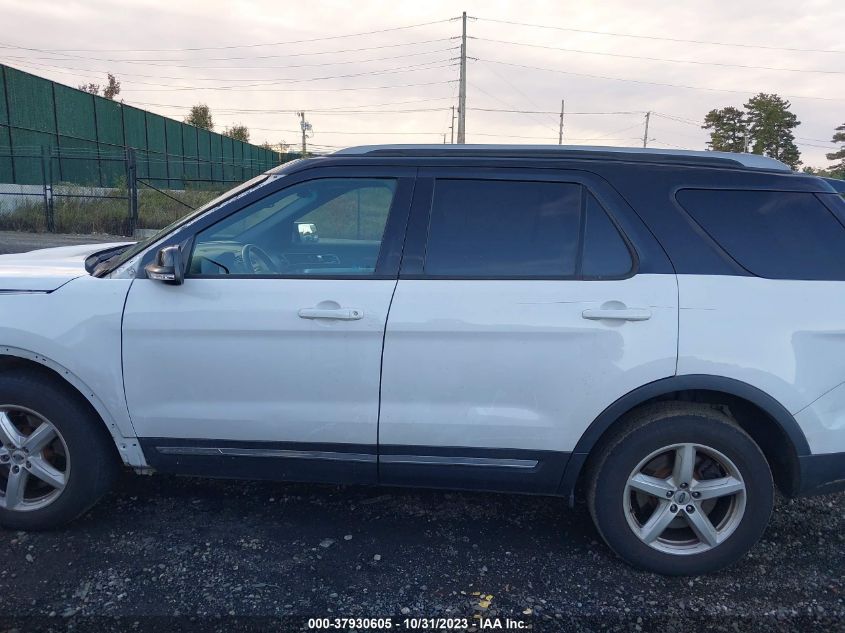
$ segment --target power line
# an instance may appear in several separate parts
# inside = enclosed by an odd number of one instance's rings
[[[490,97],[496,101],[506,106],[510,109],[515,109],[511,104],[488,92],[475,84],[470,82],[470,85],[477,90]],[[553,127],[542,122],[538,121],[538,124],[552,130],[557,134],[557,128]]]
[[[655,138],[651,138],[650,141],[653,142],[668,146],[669,147],[677,149],[687,150],[689,148],[687,147],[681,146],[662,141]]]
[[[240,48],[252,48],[324,41],[379,34],[429,26],[454,21],[460,18],[456,17],[422,23],[355,33],[306,39],[265,43],[204,47],[164,48],[116,49],[84,48],[75,49],[69,48],[55,48],[46,50],[60,52],[189,52],[209,50],[228,50]]]
[[[675,115],[671,115],[663,113],[657,112],[652,112],[652,114],[665,119],[671,120],[677,122],[686,124],[701,128],[701,122],[689,119]]]
[[[314,130],[322,134],[355,135],[439,135],[443,133],[439,131],[392,131],[388,130],[368,131],[363,131],[357,130],[351,131],[329,130],[321,130]],[[250,127],[250,130],[254,130],[266,132],[299,133],[299,130],[289,130],[269,128]]]
[[[314,64],[301,64],[251,67],[253,69],[267,70],[272,69],[288,69],[307,68],[364,63],[368,63],[456,51],[458,47],[450,47],[426,51],[381,57],[331,62],[322,62]],[[199,77],[171,76],[156,74],[146,74],[121,71],[120,77],[136,77],[179,80],[208,81],[236,81],[241,82],[261,80],[263,78],[223,77]],[[39,68],[71,70],[85,72],[88,78],[91,73],[107,73],[115,69],[92,69],[53,64],[49,64],[27,61],[16,61],[15,63]],[[207,67],[211,69],[224,69],[233,70],[231,66],[222,66],[218,67]],[[237,69],[245,69],[250,67],[237,67]],[[9,59],[19,59],[10,55]],[[63,73],[73,75],[75,73]]]
[[[612,136],[613,136],[627,131],[631,129],[638,128],[642,125],[640,121],[638,121],[635,124],[626,126],[620,129],[611,132],[606,135],[599,136],[599,139],[594,140],[604,139],[611,140],[606,138]],[[635,113],[638,115],[645,114],[644,111],[640,113]],[[639,141],[640,137],[634,137]]]
[[[145,92],[158,92],[202,90],[240,90],[246,88],[261,88],[267,86],[302,83],[335,79],[359,77],[412,72],[450,67],[454,65],[449,58],[417,64],[387,69],[318,77],[300,78],[282,78],[264,81],[257,81],[251,84],[206,86],[166,84],[131,80],[124,82],[129,85],[153,86],[153,89],[144,89]],[[84,75],[74,74],[75,76],[87,78],[91,75]]]
[[[447,37],[401,43],[387,44],[382,45],[324,51],[304,52],[255,56],[207,58],[195,60],[176,58],[129,59],[125,58],[107,58],[73,55],[65,53],[58,53],[38,48],[17,46],[0,43],[0,48],[23,50],[33,52],[45,53],[53,56],[45,58],[41,57],[15,56],[7,55],[6,58],[27,59],[43,59],[55,61],[60,61],[65,58],[104,62],[140,64],[144,65],[189,68],[212,68],[214,67],[179,64],[159,64],[154,62],[209,61],[227,61],[268,59],[322,55],[385,49],[456,40],[454,37]],[[55,55],[61,55],[60,59],[56,59]]]
[[[266,88],[259,86],[249,91],[253,93],[274,92],[340,92],[352,90],[387,90],[393,88],[411,88],[421,86],[434,86],[452,83],[454,79],[442,81],[431,81],[419,83],[401,84],[395,84],[387,86],[363,86],[339,88],[293,88],[289,87],[279,88]],[[130,88],[128,92],[187,92],[201,90],[219,90],[224,91],[241,90],[246,86],[190,86],[182,88]],[[455,64],[448,64],[441,66],[432,66],[428,68],[420,68],[415,70],[431,70],[439,68],[449,68]],[[415,72],[410,70],[401,72]],[[293,84],[302,82],[289,82]]]
[[[525,97],[529,103],[535,107],[539,107],[531,98],[520,89],[507,79],[503,74],[498,72],[493,66],[489,66],[490,70],[498,77],[514,89]],[[532,118],[539,123],[547,127],[550,127],[545,123],[540,122],[532,112]],[[539,111],[537,114],[541,114]],[[559,116],[556,113],[555,116]]]
[[[830,145],[835,148],[837,144],[835,142],[828,140],[810,138],[802,137],[795,137],[798,139],[804,141],[808,141],[821,143],[825,143]]]
[[[805,146],[817,148],[824,149],[831,151],[837,148],[834,146],[822,145],[804,142],[796,141],[796,145]]]
[[[293,89],[287,88],[275,88],[253,91],[254,92],[328,92],[349,91],[370,90],[393,89],[451,84],[457,80],[445,80],[439,81],[392,85],[353,87],[317,88],[297,88]],[[155,90],[143,89],[142,92],[160,92],[165,90]],[[199,90],[210,88],[197,88]]]
[[[658,82],[593,74],[575,72],[500,61],[481,58],[475,58],[480,61],[526,69],[539,70],[547,72],[598,79],[626,82],[649,85],[715,92],[722,92],[740,94],[749,94],[753,92],[761,92],[750,90],[738,90],[715,88]],[[798,95],[786,95],[781,95],[793,99],[802,99],[828,101],[845,101],[845,98]]]
[[[486,133],[474,132],[470,134],[474,136],[508,138],[529,139],[554,141],[557,138],[554,139],[549,136],[514,135],[495,133]],[[575,137],[567,137],[566,141],[587,141],[606,140],[610,141],[631,140],[638,140],[642,137],[633,137],[611,138],[603,136],[597,137],[583,137],[579,138]]]
[[[831,74],[845,74],[845,71],[775,67],[716,62],[709,62],[694,60],[677,59],[643,56],[617,53],[593,51],[581,49],[559,47],[537,44],[494,39],[479,37],[474,37],[475,40],[508,45],[527,47],[591,55],[640,60],[684,64],[752,69],[789,72]]]
[[[246,88],[260,88],[268,86],[303,83],[330,80],[415,72],[449,67],[454,65],[449,58],[417,64],[387,69],[344,74],[302,78],[281,78],[274,80],[254,83],[250,84],[207,86],[162,84],[132,81],[127,83],[135,85],[148,85],[161,87],[161,90],[149,90],[154,91],[208,90],[240,90]]]
[[[449,100],[453,98],[451,96],[420,99],[384,102],[372,104],[364,104],[360,106],[342,106],[330,108],[266,109],[222,108],[210,108],[215,112],[234,114],[263,113],[275,114],[282,113],[293,113],[304,110],[311,113],[336,113],[345,112],[352,113],[365,112],[355,108],[377,108],[383,106],[391,106]],[[176,108],[190,110],[191,106],[179,104],[167,104],[136,101],[135,104],[152,107]],[[371,110],[366,113],[378,113],[385,112],[385,110]],[[394,110],[398,113],[403,110]]]
[[[768,50],[777,50],[799,52],[811,52],[841,54],[845,54],[845,50],[786,47],[740,43],[735,43],[654,36],[582,29],[536,24],[488,18],[475,18],[479,21],[535,28],[617,37],[664,41],[680,43],[688,43],[710,45],[731,47],[752,48]]]
[[[513,109],[491,108],[484,108],[474,107],[469,109],[474,111],[491,112],[516,113],[525,114],[540,114],[559,115],[559,111],[529,110]],[[566,116],[575,115],[626,115],[643,114],[646,112],[644,111],[586,111],[566,112]]]

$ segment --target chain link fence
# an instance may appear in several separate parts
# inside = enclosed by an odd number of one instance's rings
[[[38,177],[29,179],[32,184],[0,183],[0,230],[138,236],[148,231],[160,229],[243,181],[245,178],[216,179],[183,177],[178,181],[179,188],[170,188],[170,181],[140,176],[135,150],[119,148],[109,152],[98,150],[95,158],[88,151],[44,146],[15,149],[14,155],[0,147],[0,159],[8,158]],[[98,170],[109,170],[114,184],[108,187],[61,181],[58,166],[62,165],[65,172],[77,165],[77,170],[88,168],[94,161]],[[170,155],[161,160],[201,162],[194,157]],[[247,178],[255,175],[240,169]]]

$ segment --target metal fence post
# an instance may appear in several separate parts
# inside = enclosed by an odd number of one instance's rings
[[[137,169],[136,156],[134,148],[126,147],[126,166],[127,186],[128,208],[128,233],[130,237],[134,236],[136,228],[138,216],[138,200]]]
[[[48,232],[55,232],[55,223],[52,184],[52,163],[51,148],[47,146],[42,146],[41,160],[42,182],[42,187],[44,203],[45,221],[46,228]]]

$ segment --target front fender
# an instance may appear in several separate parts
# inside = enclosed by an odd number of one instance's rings
[[[121,324],[123,308],[131,280],[105,279],[81,277],[66,284],[54,292],[26,293],[12,293],[0,295],[0,354],[34,361],[54,371],[82,394],[91,404],[104,421],[126,463],[141,467],[147,465],[135,439],[136,435],[127,409],[124,391],[121,352]]]

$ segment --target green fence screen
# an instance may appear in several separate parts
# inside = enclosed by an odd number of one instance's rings
[[[92,186],[111,187],[120,185],[126,177],[126,148],[134,148],[136,157],[137,176],[160,188],[179,189],[204,183],[210,186],[232,184],[250,178],[280,163],[279,154],[268,149],[234,140],[228,137],[94,95],[0,64],[0,183],[41,185],[44,180],[45,165],[41,158],[46,147],[54,157],[50,165],[52,181]]]

